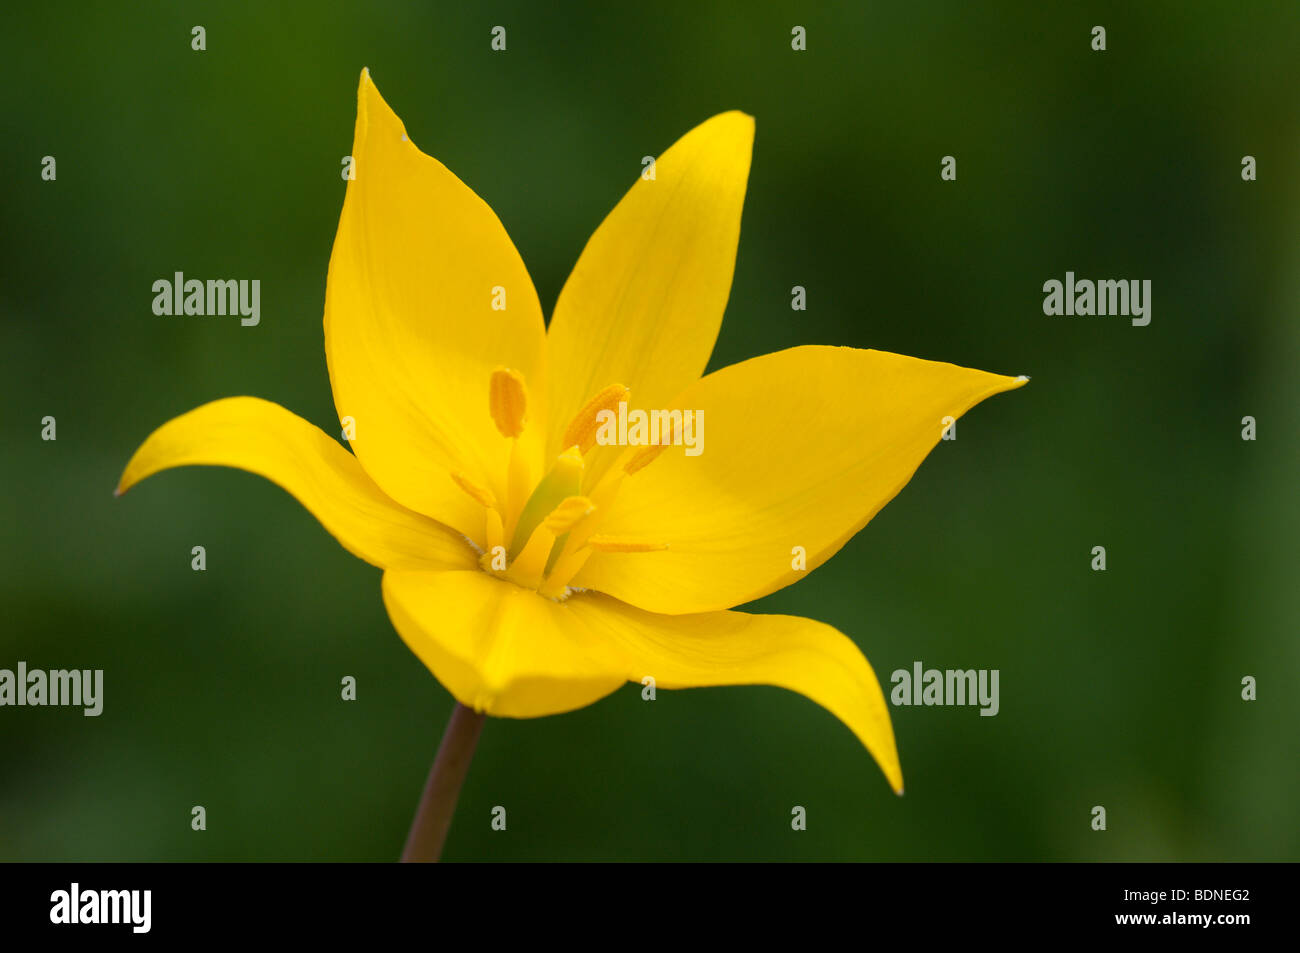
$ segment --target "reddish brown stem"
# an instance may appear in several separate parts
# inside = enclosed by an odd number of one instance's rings
[[[449,721],[430,772],[401,857],[401,862],[436,862],[440,858],[463,782],[466,776],[486,717],[457,702]]]

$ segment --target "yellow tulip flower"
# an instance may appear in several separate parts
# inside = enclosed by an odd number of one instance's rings
[[[729,298],[754,134],[753,118],[734,110],[706,120],[661,155],[594,232],[561,292],[548,328],[525,265],[492,208],[440,163],[421,152],[363,70],[353,148],[355,179],[349,182],[328,273],[324,323],[326,357],[337,413],[352,422],[351,449],[277,404],[249,396],[217,400],[172,420],[151,434],[126,466],[118,492],[165,468],[196,464],[232,466],[262,475],[295,496],[348,551],[383,570],[382,597],[396,631],[458,702],[477,713],[524,718],[573,711],[647,676],[660,689],[763,683],[798,691],[838,716],[869,750],[897,792],[903,783],[888,709],[878,679],[856,644],[831,626],[810,619],[733,610],[796,581],[832,556],[901,490],[952,420],[988,396],[1023,385],[1023,379],[870,350],[809,345],[757,357],[703,376]],[[592,439],[603,413],[625,408],[697,411],[708,424],[708,442],[697,456],[678,446],[612,446]]]

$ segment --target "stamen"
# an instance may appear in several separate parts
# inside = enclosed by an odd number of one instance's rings
[[[627,475],[626,471],[620,468],[613,468],[604,475],[589,494],[595,510],[589,519],[585,520],[572,532],[565,537],[560,553],[556,557],[556,571],[565,558],[581,550],[585,550],[587,539],[597,531]]]
[[[595,444],[599,424],[596,418],[601,411],[616,411],[620,403],[627,400],[630,393],[628,388],[620,384],[611,384],[598,393],[576,414],[566,430],[561,444],[567,447],[578,446],[582,454],[586,454]]]
[[[508,547],[503,576],[511,581],[553,599],[564,599],[571,591],[569,586],[593,552],[618,553],[643,553],[667,550],[667,542],[596,533],[623,481],[649,464],[668,446],[663,443],[636,448],[621,465],[610,469],[585,496],[579,494],[585,469],[583,455],[592,450],[604,422],[597,419],[606,411],[616,414],[631,393],[625,385],[615,383],[603,389],[578,412],[564,433],[563,444],[567,448],[530,492],[532,473],[518,440],[525,427],[528,401],[523,375],[511,369],[498,366],[490,377],[489,410],[497,430],[512,441],[504,498],[500,502],[493,491],[462,471],[450,474],[458,486],[485,509],[487,547],[480,561],[484,571],[502,573],[501,547]]]
[[[593,551],[611,553],[641,553],[668,550],[669,544],[665,542],[660,542],[600,534],[590,536],[586,543]]]
[[[505,521],[505,535],[507,539],[512,538],[519,516],[532,488],[532,473],[527,454],[521,449],[521,441],[512,439],[507,479],[507,498],[502,514]]]
[[[582,520],[594,512],[595,507],[590,499],[580,496],[574,496],[566,499],[543,520],[543,526],[557,537],[568,532]]]
[[[593,552],[618,553],[643,553],[667,550],[669,543],[597,534],[588,536],[584,542],[578,542],[576,533],[572,535],[551,568],[544,583],[538,587],[539,594],[552,599],[562,599],[567,593],[569,584],[577,575]]]
[[[669,444],[664,443],[650,444],[641,448],[632,455],[623,466],[623,470],[629,475],[634,474],[646,466],[658,457]]]
[[[526,417],[527,397],[523,376],[510,368],[499,367],[491,374],[489,401],[491,415],[497,428],[502,435],[511,438],[519,437],[523,430]]]
[[[586,547],[588,538],[598,530],[604,514],[608,512],[625,479],[642,469],[659,456],[668,445],[658,444],[638,448],[622,467],[611,468],[599,479],[589,495],[598,513],[565,540],[556,567],[567,557]]]
[[[479,484],[466,474],[462,472],[452,472],[451,476],[458,486],[477,502],[489,509],[496,509],[496,498],[489,489]]]

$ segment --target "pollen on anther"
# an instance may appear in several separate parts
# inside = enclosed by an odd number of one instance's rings
[[[666,448],[667,444],[661,443],[655,443],[642,447],[632,454],[623,466],[624,471],[630,476],[634,474],[656,459]]]
[[[590,537],[586,543],[593,551],[609,553],[640,553],[661,551],[669,549],[669,543],[599,534]]]
[[[621,384],[611,384],[598,393],[575,415],[565,431],[562,441],[564,447],[578,446],[581,453],[586,454],[595,444],[600,422],[598,418],[602,411],[615,412],[620,403],[626,401],[630,393],[629,389]]]
[[[523,431],[526,417],[527,397],[523,376],[510,368],[499,367],[491,374],[489,399],[491,416],[499,432],[504,436],[511,438],[518,437]]]
[[[544,518],[543,523],[547,530],[557,537],[568,532],[581,521],[594,512],[595,507],[591,500],[582,496],[571,496],[562,501],[553,511]]]
[[[478,483],[462,472],[452,472],[451,477],[461,489],[484,507],[491,509],[496,508],[496,499],[490,490]]]

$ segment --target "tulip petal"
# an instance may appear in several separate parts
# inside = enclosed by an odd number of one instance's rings
[[[729,612],[666,616],[645,612],[598,593],[580,593],[560,603],[479,572],[445,573],[390,571],[384,575],[384,598],[391,620],[409,647],[459,701],[480,711],[507,717],[536,717],[572,710],[592,703],[627,682],[653,676],[659,689],[733,685],[773,685],[803,694],[841,719],[870,751],[897,792],[902,790],[902,778],[887,706],[874,671],[854,643],[832,627],[808,619]]]
[[[579,709],[616,690],[627,678],[618,648],[581,623],[582,616],[568,603],[556,603],[529,590],[479,571],[453,573],[389,571],[383,577],[383,597],[392,623],[405,642],[455,698],[466,705],[499,717],[536,717]]]
[[[595,553],[572,582],[576,586],[593,588],[650,611],[676,614],[729,608],[759,598],[798,580],[832,556],[903,488],[942,435],[945,416],[955,419],[989,395],[1021,386],[1026,380],[876,351],[809,345],[767,355],[716,371],[685,390],[670,406],[704,413],[702,453],[691,457],[675,446],[625,480],[598,530],[602,535],[667,543],[665,551],[637,553]],[[798,553],[805,553],[806,569],[796,568]]]
[[[551,398],[550,449],[558,453],[564,428],[581,407],[605,386],[619,382],[631,389],[630,406],[659,407],[702,374],[714,346],[731,287],[755,126],[751,116],[734,111],[714,116],[686,134],[656,160],[654,180],[640,178],[591,236],[558,299],[547,337]],[[604,465],[588,461],[588,473],[598,475]],[[595,458],[609,460],[597,447]]]
[[[119,495],[150,475],[169,468],[188,465],[218,465],[242,469],[266,477],[294,496],[348,551],[377,567],[434,570],[463,569],[477,565],[472,551],[463,538],[429,518],[409,510],[387,497],[366,473],[354,457],[320,429],[277,404],[252,397],[234,397],[208,403],[166,423],[151,434],[128,463],[117,489]]]
[[[802,617],[725,611],[672,616],[648,613],[601,594],[578,594],[569,600],[610,638],[623,645],[634,665],[629,678],[639,682],[646,676],[654,677],[657,688],[673,689],[714,686],[771,685],[800,693],[828,710],[848,726],[876,760],[894,791],[902,794],[903,780],[888,708],[875,672],[854,642],[830,625]]]
[[[483,535],[483,509],[456,486],[450,473],[464,472],[503,498],[511,443],[497,432],[488,407],[492,371],[502,365],[521,374],[529,391],[528,423],[520,440],[534,469],[539,469],[545,424],[544,323],[536,292],[514,245],[488,205],[436,160],[422,153],[407,137],[404,127],[364,71],[360,84],[353,156],[356,179],[350,180],[330,263],[325,310],[326,350],[337,413],[355,420],[354,452],[374,481],[404,506],[433,517],[476,539]]]

